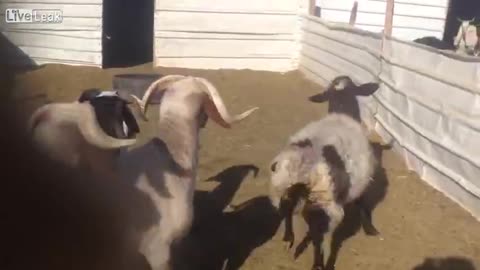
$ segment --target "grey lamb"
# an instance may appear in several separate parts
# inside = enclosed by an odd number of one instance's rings
[[[376,166],[376,161],[366,134],[359,123],[350,117],[343,114],[331,113],[320,120],[310,123],[289,138],[288,143],[274,159],[271,163],[271,175],[270,196],[272,203],[277,209],[281,209],[281,201],[291,199],[288,194],[299,185],[304,185],[302,212],[307,215],[321,210],[325,216],[324,223],[313,227],[310,223],[309,234],[313,234],[321,232],[327,236],[323,249],[316,248],[314,269],[323,269],[322,263],[319,258],[323,258],[324,251],[330,247],[332,233],[343,219],[344,215],[343,205],[352,202],[357,202],[361,209],[363,218],[369,218],[370,215],[362,203],[361,197],[371,182]],[[375,236],[379,232],[372,226],[368,232],[364,225],[365,233]],[[293,218],[299,219],[298,206]],[[286,222],[286,230],[291,230],[290,226]]]

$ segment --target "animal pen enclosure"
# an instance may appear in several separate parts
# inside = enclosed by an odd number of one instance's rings
[[[382,87],[372,98],[363,98],[361,102],[364,122],[387,138],[392,137],[396,142],[396,149],[405,159],[409,167],[419,173],[422,178],[468,210],[476,217],[480,218],[480,150],[478,138],[480,131],[480,87],[478,58],[458,56],[399,39],[426,33],[442,36],[447,12],[447,1],[432,1],[416,10],[411,7],[419,1],[398,1],[392,20],[392,38],[376,32],[383,28],[382,22],[386,15],[366,16],[369,10],[379,11],[386,4],[359,2],[358,20],[359,26],[375,32],[346,25],[332,23],[308,14],[312,9],[311,1],[283,0],[273,5],[268,0],[233,1],[155,0],[153,61],[156,66],[213,69],[221,68],[263,70],[284,72],[298,68],[309,78],[324,85],[337,75],[346,74],[358,82],[378,81]],[[57,8],[63,10],[64,19],[62,24],[3,24],[2,33],[25,57],[38,63],[57,63],[102,66],[102,36],[102,28],[102,0],[76,2],[65,0],[42,4],[10,0],[1,4],[1,8]],[[405,26],[402,16],[414,10],[417,19],[406,25],[418,24],[423,11],[438,19],[427,32]],[[323,16],[342,21],[347,14],[337,1],[323,1]]]
[[[307,104],[306,96],[319,92],[318,84],[323,85],[338,75],[350,75],[356,83],[377,82],[381,87],[372,97],[360,99],[363,122],[387,141],[393,140],[397,156],[387,150],[383,155],[388,195],[373,215],[386,239],[377,241],[358,236],[357,240],[345,244],[340,255],[349,258],[340,260],[337,269],[443,270],[438,261],[412,268],[427,256],[468,256],[478,265],[480,257],[478,223],[422,184],[414,173],[407,172],[398,156],[425,181],[462,206],[479,220],[480,216],[480,150],[478,138],[480,131],[480,88],[477,58],[459,56],[400,39],[395,30],[395,18],[392,23],[392,38],[377,31],[383,27],[383,21],[373,32],[309,15],[313,8],[308,1],[281,1],[272,7],[271,1],[188,1],[157,0],[155,4],[154,43],[154,69],[139,66],[127,69],[99,69],[83,65],[102,66],[105,43],[101,1],[93,0],[70,6],[66,0],[57,0],[51,7],[63,9],[65,20],[63,25],[22,25],[2,25],[2,32],[15,52],[23,52],[23,60],[37,64],[56,63],[73,65],[48,65],[44,68],[18,77],[19,89],[27,93],[43,91],[55,100],[73,100],[81,89],[93,87],[110,88],[112,75],[122,72],[152,72],[164,74],[175,73],[206,77],[216,85],[233,112],[252,105],[260,107],[260,115],[227,134],[212,126],[205,131],[200,152],[199,178],[204,179],[220,172],[214,179],[221,184],[213,188],[212,181],[199,181],[198,198],[217,195],[222,203],[233,193],[238,188],[240,201],[253,197],[253,203],[238,211],[222,212],[225,205],[195,204],[214,213],[219,219],[200,219],[208,225],[193,227],[194,251],[206,251],[181,260],[196,262],[209,259],[211,264],[222,264],[225,258],[245,269],[305,269],[309,264],[290,261],[276,240],[265,242],[275,234],[274,214],[261,212],[269,206],[267,198],[258,196],[266,188],[260,180],[249,180],[239,188],[245,173],[239,173],[239,162],[251,163],[263,168],[282,142],[293,130],[322,115],[325,107]],[[473,266],[459,262],[452,265],[457,270],[474,270]],[[19,7],[27,4],[9,0],[12,5],[0,4],[4,7]],[[148,136],[152,129],[142,122],[142,128]],[[188,269],[221,269],[217,267],[192,267]],[[265,170],[259,172],[260,178],[267,178]],[[364,8],[360,2],[359,19]],[[439,36],[444,30],[433,29]],[[299,74],[311,81],[304,81]]]
[[[171,5],[172,9],[157,13],[156,36],[156,65],[176,67],[203,68],[226,68],[282,71],[298,68],[308,77],[324,85],[338,75],[347,74],[359,83],[374,81],[379,82],[382,88],[373,97],[362,100],[362,117],[368,126],[379,132],[386,139],[394,138],[398,152],[404,157],[409,167],[417,172],[422,178],[468,210],[480,219],[480,183],[476,178],[480,173],[480,149],[477,137],[480,132],[480,101],[479,60],[436,51],[427,47],[349,26],[335,25],[311,15],[304,15],[312,11],[311,1],[283,1],[272,7],[267,0],[217,5],[214,10],[204,10],[205,6],[216,6],[211,3],[200,2],[193,0],[180,3],[172,1],[157,1],[157,11],[163,5]],[[419,1],[399,1],[399,11],[395,8],[391,22],[392,35],[405,38],[429,33],[442,38],[447,10],[447,1],[431,1],[418,7]],[[427,26],[432,27],[427,31],[415,28],[421,18],[409,23],[410,28],[404,26],[406,20],[401,19],[402,12],[419,17],[425,12],[438,19]],[[330,8],[335,1],[322,1]],[[195,10],[194,16],[184,14]],[[386,19],[384,13],[377,22]],[[184,13],[175,17],[175,12]],[[374,9],[379,9],[378,5],[373,5]]]
[[[136,65],[151,61],[153,56],[153,25],[154,5],[153,0],[125,1],[119,0],[89,0],[27,1],[7,0],[0,3],[2,10],[0,28],[3,42],[9,44],[3,55],[3,60],[12,65],[59,63],[77,65],[99,66],[104,68],[129,66]],[[44,10],[60,10],[63,16],[61,23],[6,23],[5,9]]]

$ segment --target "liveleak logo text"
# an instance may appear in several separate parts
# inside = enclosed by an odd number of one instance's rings
[[[63,14],[61,10],[43,9],[5,9],[5,21],[8,23],[62,23],[63,19]]]

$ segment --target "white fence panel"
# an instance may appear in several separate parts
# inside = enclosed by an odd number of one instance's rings
[[[307,77],[324,85],[340,74],[349,74],[357,84],[372,82],[376,82],[380,71],[381,35],[339,24],[328,23],[316,17],[310,16],[305,16],[302,29],[303,33],[301,40],[302,47],[299,68]],[[364,105],[360,107],[364,120],[373,124],[373,118],[369,118],[375,113],[376,105],[372,97],[360,97],[359,102]]]
[[[388,123],[386,113],[380,109],[375,117],[381,122],[386,122],[384,126],[389,128],[390,132],[397,133],[400,144],[412,155],[405,155],[410,164],[419,174],[423,179],[445,193],[451,198],[468,209],[476,216],[480,217],[480,147],[480,108],[479,104],[480,94],[477,73],[480,66],[480,61],[467,57],[462,57],[447,53],[440,54],[427,47],[393,39],[386,39],[384,55],[385,61],[382,65],[386,67],[382,72],[380,76],[383,82],[381,91],[377,95],[381,105],[403,123]],[[403,104],[396,101],[400,98],[395,98],[388,92],[396,92],[408,101]],[[401,134],[401,130],[406,130],[405,133]]]
[[[63,17],[62,23],[24,23],[14,24],[5,22],[5,15],[3,11],[0,15],[0,37],[6,48],[0,57],[10,65],[17,66],[36,64],[59,63],[77,65],[102,66],[102,0],[44,0],[40,1],[26,0],[4,0],[0,5],[2,11],[8,8],[61,10]]]
[[[419,0],[410,0],[398,1],[395,1],[395,13],[393,18],[392,33],[394,37],[406,40],[413,40],[425,36],[434,36],[441,39],[443,35],[444,28],[447,11],[447,0],[431,0],[427,1]],[[383,29],[385,19],[386,1],[370,0],[359,0],[356,21],[356,26],[361,29],[370,31],[379,32]],[[321,18],[333,22],[348,23],[354,0],[322,0],[317,4],[321,9]]]
[[[372,82],[379,82],[380,88],[371,99],[360,99],[362,119],[388,141],[394,139],[396,149],[404,158],[409,168],[417,172],[421,178],[469,211],[480,220],[480,80],[479,76],[480,62],[474,58],[458,56],[447,52],[441,52],[422,45],[395,39],[384,39],[384,49],[380,35],[354,29],[347,25],[341,26],[329,23],[317,18],[308,16],[304,21],[300,67],[306,76],[324,84],[339,75],[350,75],[357,83]]]
[[[300,25],[300,21],[297,15],[302,9],[306,10],[305,1],[288,0],[272,5],[271,1],[264,0],[234,1],[220,1],[212,0],[202,1],[190,0],[186,1],[156,0],[155,21],[155,65],[159,66],[176,67],[218,69],[222,68],[278,71],[282,72],[295,69],[298,61],[298,36]]]

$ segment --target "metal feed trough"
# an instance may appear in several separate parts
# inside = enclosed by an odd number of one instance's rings
[[[157,74],[152,73],[148,74],[119,74],[114,76],[112,84],[114,89],[123,95],[129,94],[133,94],[139,98],[142,98],[147,88],[155,81],[159,79],[164,76],[161,74]],[[158,103],[158,99],[151,103]]]

